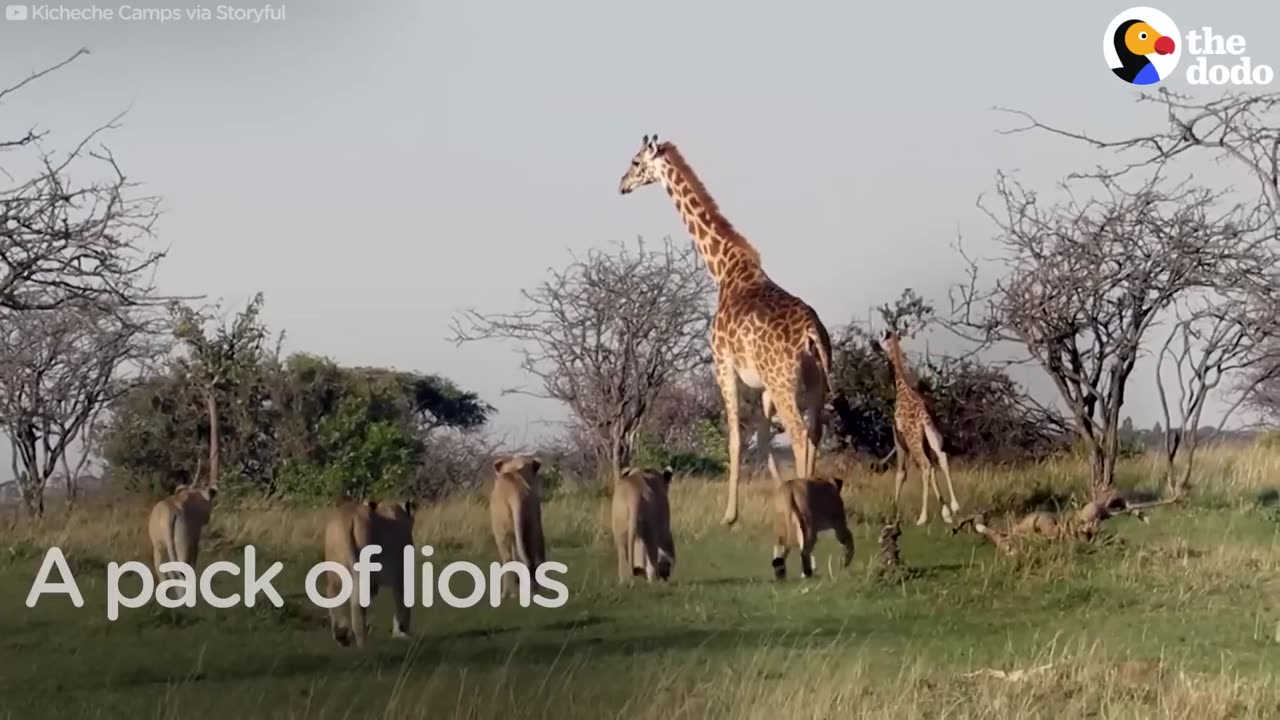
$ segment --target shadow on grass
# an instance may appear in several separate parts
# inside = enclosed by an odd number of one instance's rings
[[[957,563],[944,563],[930,566],[908,565],[902,568],[905,575],[905,579],[912,580],[917,580],[936,579],[941,577],[958,573],[964,569],[964,565]]]
[[[685,626],[619,633],[602,619],[590,618],[557,621],[530,627],[505,626],[443,634],[417,631],[412,641],[396,641],[380,633],[372,634],[365,651],[337,646],[325,633],[317,632],[315,642],[307,641],[304,647],[240,644],[201,645],[198,660],[190,655],[119,658],[114,669],[99,673],[42,680],[35,683],[58,691],[120,690],[157,685],[197,683],[232,684],[250,680],[310,677],[332,683],[349,674],[373,671],[420,672],[465,667],[478,673],[515,664],[545,668],[563,657],[587,658],[592,661],[687,652],[721,653],[770,645],[784,650],[812,646],[827,646],[845,636],[853,643],[883,627],[876,618],[868,617],[774,629],[745,630],[735,626],[716,628]],[[28,683],[25,692],[38,691]]]
[[[570,631],[595,626],[605,623],[605,618],[592,616],[588,617],[561,620],[534,627],[515,625],[505,625],[493,627],[475,628],[431,636],[431,641],[451,641],[484,638],[488,638],[533,630],[552,631]]]
[[[1258,506],[1265,508],[1271,508],[1280,505],[1280,489],[1274,488],[1267,488],[1260,491],[1257,495],[1255,500]]]
[[[767,576],[756,577],[738,576],[728,576],[688,581],[686,585],[702,587],[731,587],[750,586],[772,581],[771,566],[762,564],[763,572],[771,573]]]

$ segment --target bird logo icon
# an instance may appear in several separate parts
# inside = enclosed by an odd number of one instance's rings
[[[1104,38],[1104,55],[1110,68],[1116,76],[1134,85],[1152,85],[1168,77],[1175,68],[1181,53],[1181,39],[1176,26],[1166,14],[1153,8],[1140,7],[1127,10],[1115,17],[1109,26]]]

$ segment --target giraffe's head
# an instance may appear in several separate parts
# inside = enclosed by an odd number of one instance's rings
[[[893,354],[893,350],[899,343],[899,334],[891,328],[886,328],[877,341],[880,349],[889,354]]]
[[[651,136],[645,135],[640,149],[633,157],[627,171],[620,181],[619,190],[620,194],[628,194],[637,188],[657,182],[660,178],[660,167],[664,161],[662,155],[663,146],[658,143],[657,134]]]

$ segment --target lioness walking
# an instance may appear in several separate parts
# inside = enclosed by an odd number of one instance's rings
[[[668,491],[673,472],[669,466],[660,472],[656,470],[627,468],[615,483],[612,504],[612,525],[615,547],[617,552],[619,582],[629,583],[633,576],[642,571],[651,584],[655,579],[669,580],[675,560],[675,549],[670,527],[670,513]]]
[[[494,461],[495,477],[489,503],[492,527],[500,563],[504,565],[514,560],[526,566],[531,578],[536,577],[536,570],[546,559],[546,549],[541,516],[541,480],[538,474],[541,464],[535,457],[515,456]],[[509,596],[517,593],[516,580],[511,573],[503,573],[503,592]]]
[[[218,491],[215,486],[195,487],[184,484],[178,486],[172,495],[157,502],[153,507],[149,517],[148,530],[153,549],[153,558],[157,579],[180,576],[178,572],[163,573],[160,566],[168,562],[186,563],[195,573],[198,559],[200,536],[204,527],[210,521],[213,501]]]
[[[786,559],[790,546],[798,547],[801,555],[801,567],[803,578],[811,577],[814,569],[812,555],[818,532],[833,530],[837,539],[844,548],[843,567],[850,565],[854,552],[854,541],[846,521],[844,504],[840,495],[843,483],[841,479],[797,478],[779,484],[773,492],[773,506],[775,517],[775,541],[772,564],[776,579],[783,580],[786,574]]]
[[[412,500],[402,503],[367,501],[343,498],[331,513],[324,530],[324,560],[338,563],[346,568],[352,579],[351,595],[347,603],[330,608],[331,629],[334,639],[344,646],[350,645],[353,638],[357,647],[363,647],[367,640],[366,608],[360,604],[359,576],[353,569],[362,549],[371,544],[382,548],[369,559],[381,565],[381,569],[370,574],[369,598],[371,603],[380,586],[390,586],[395,606],[392,636],[398,638],[408,637],[410,610],[404,603],[403,557],[405,547],[413,546],[412,534],[417,506]],[[331,571],[327,576],[327,597],[336,597],[342,589],[342,580]]]

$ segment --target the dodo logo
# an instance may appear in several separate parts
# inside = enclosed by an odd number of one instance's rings
[[[1181,34],[1171,18],[1161,11],[1148,7],[1135,7],[1122,12],[1111,21],[1104,36],[1103,53],[1108,65],[1119,78],[1136,85],[1152,85],[1169,77],[1175,69],[1181,56],[1182,49]]]

